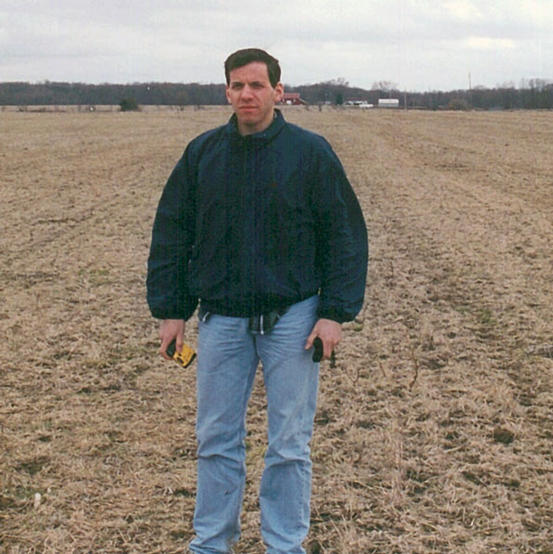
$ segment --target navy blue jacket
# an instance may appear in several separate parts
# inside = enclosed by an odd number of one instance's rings
[[[315,294],[320,293],[319,316],[341,322],[352,320],[361,308],[364,295],[368,255],[367,234],[361,209],[340,162],[324,138],[285,121],[277,109],[274,121],[265,131],[242,137],[237,130],[235,116],[225,125],[204,133],[190,142],[168,180],[160,200],[153,228],[151,247],[148,261],[147,298],[153,316],[162,319],[189,319],[200,300],[207,310],[223,315],[242,317],[264,313],[289,305]]]

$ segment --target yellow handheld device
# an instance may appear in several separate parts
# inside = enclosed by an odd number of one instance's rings
[[[189,366],[194,360],[196,356],[196,352],[188,345],[184,344],[180,352],[176,352],[176,340],[173,340],[169,345],[166,350],[167,355],[171,357],[180,365],[185,368]]]

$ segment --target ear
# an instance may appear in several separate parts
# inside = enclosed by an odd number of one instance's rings
[[[225,91],[226,97],[229,104],[231,103],[231,100],[229,92],[229,87],[227,84]]]
[[[282,83],[278,82],[275,87],[274,90],[274,102],[277,103],[281,101],[283,97],[284,91],[284,87]]]

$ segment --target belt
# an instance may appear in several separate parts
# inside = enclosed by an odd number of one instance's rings
[[[278,321],[288,309],[288,307],[278,309],[267,313],[251,316],[250,315],[248,322],[248,328],[251,333],[263,335],[269,333],[274,327]]]
[[[277,309],[267,313],[249,316],[248,321],[248,330],[253,334],[257,334],[264,335],[270,332],[274,327],[280,318],[285,314],[289,307],[287,307]],[[212,313],[200,307],[198,316],[201,322],[205,323],[212,314]]]

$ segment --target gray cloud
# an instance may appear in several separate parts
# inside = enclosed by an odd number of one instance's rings
[[[222,63],[228,53],[238,48],[255,45],[268,49],[281,60],[285,83],[300,84],[342,77],[355,86],[370,87],[374,81],[389,80],[409,90],[466,88],[469,71],[473,76],[473,83],[489,86],[530,77],[553,78],[553,3],[549,0],[445,0],[440,3],[428,0],[319,1],[301,0],[287,4],[244,0],[238,4],[212,0],[160,0],[155,3],[143,0],[96,1],[58,0],[54,6],[47,0],[8,1],[0,6],[0,81],[18,80],[33,81],[42,79],[93,82],[173,81],[223,82]]]

